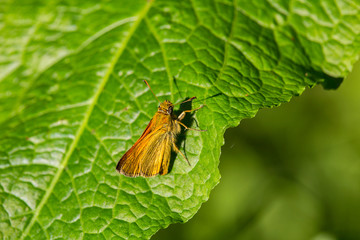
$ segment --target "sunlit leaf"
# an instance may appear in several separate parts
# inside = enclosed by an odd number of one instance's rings
[[[203,0],[181,1],[40,1],[5,1],[0,7],[0,196],[1,237],[16,239],[75,239],[148,238],[158,230],[176,222],[184,222],[191,218],[208,198],[211,190],[219,182],[218,164],[224,131],[229,127],[238,125],[241,119],[254,116],[259,108],[276,106],[303,92],[304,88],[321,82],[326,88],[337,88],[358,57],[360,46],[360,23],[359,4],[355,2],[323,0],[318,2],[289,1],[207,1]],[[201,133],[188,131],[178,143],[191,162],[191,167],[178,155],[168,175],[151,178],[127,178],[114,171],[117,161],[141,134],[157,108],[156,100],[142,81],[147,79],[159,98],[178,102],[193,96],[198,96],[192,107],[207,105],[187,120],[191,126],[209,130]]]

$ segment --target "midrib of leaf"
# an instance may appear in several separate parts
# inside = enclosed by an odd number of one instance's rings
[[[31,220],[26,228],[23,232],[20,238],[22,240],[29,234],[29,232],[36,221],[43,207],[47,201],[54,188],[67,164],[74,150],[77,145],[84,130],[88,123],[90,117],[97,101],[110,76],[114,69],[115,65],[125,49],[129,41],[135,32],[141,22],[149,10],[153,1],[154,0],[148,0],[143,10],[138,13],[137,19],[133,26],[130,29],[128,34],[119,48],[111,62],[108,70],[101,81],[87,110],[85,113],[83,120],[78,130],[75,135],[75,137],[61,164],[45,194],[37,207]]]
[[[27,86],[20,93],[12,112],[9,115],[9,119],[19,113],[21,109],[19,108],[26,94],[36,81],[43,73],[58,63],[65,58],[80,52],[81,51],[90,44],[97,39],[107,32],[108,32],[124,24],[132,21],[136,22],[137,17],[129,17],[116,22],[102,29],[94,34],[82,43],[75,51],[65,55],[59,58],[44,69],[37,73],[32,78]],[[21,63],[9,73],[5,75],[9,75],[25,62],[24,58],[26,51],[26,49],[32,39],[36,33],[42,21],[38,21],[32,29],[29,37],[24,45],[21,56]]]

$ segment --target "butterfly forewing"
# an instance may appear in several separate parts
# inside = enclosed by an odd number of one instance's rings
[[[118,171],[123,174],[129,176],[138,176],[139,174],[139,160],[141,160],[137,158],[135,153],[136,153],[140,145],[139,145],[145,137],[149,135],[152,131],[153,125],[153,118],[149,123],[141,136],[136,142],[123,156],[119,161],[116,167],[117,171]]]

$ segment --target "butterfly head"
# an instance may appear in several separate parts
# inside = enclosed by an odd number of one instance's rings
[[[170,101],[166,100],[164,102],[160,103],[160,106],[158,108],[158,112],[162,112],[162,113],[171,115],[173,112],[173,105]]]

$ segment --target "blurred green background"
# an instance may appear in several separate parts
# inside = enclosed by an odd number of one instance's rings
[[[307,90],[299,97],[294,97],[290,103],[286,103],[277,108],[260,110],[255,118],[243,120],[237,128],[229,129],[226,133],[219,166],[222,178],[219,184],[210,195],[209,201],[203,204],[199,212],[186,224],[175,224],[164,230],[160,230],[152,239],[183,239],[210,240],[214,239],[299,240],[307,239],[320,240],[331,240],[338,239],[345,240],[360,239],[360,62],[354,66],[354,70],[336,91],[327,91],[318,86]]]

